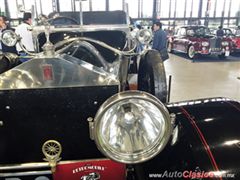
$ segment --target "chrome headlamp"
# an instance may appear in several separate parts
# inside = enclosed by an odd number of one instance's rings
[[[147,93],[138,91],[128,91],[126,92],[119,93],[111,97],[101,106],[94,119],[93,134],[96,145],[101,152],[108,157],[116,161],[129,164],[140,163],[152,158],[164,149],[172,133],[172,127],[169,113],[163,104],[155,97]]]
[[[142,44],[146,45],[150,43],[152,39],[152,32],[150,30],[146,29],[142,29],[138,31],[136,36],[138,41]]]
[[[225,41],[224,40],[221,44],[223,45],[221,46],[228,46],[229,44],[229,42]]]
[[[203,43],[202,41],[202,46],[209,46],[209,42],[204,41]]]
[[[7,46],[15,46],[18,40],[18,37],[16,33],[10,30],[7,30],[3,32],[1,38],[2,43]]]

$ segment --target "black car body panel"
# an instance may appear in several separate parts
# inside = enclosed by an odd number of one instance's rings
[[[240,152],[239,139],[240,135],[239,128],[239,122],[240,104],[234,101],[228,100],[221,98],[215,98],[213,99],[206,99],[170,104],[168,106],[170,112],[176,114],[176,124],[178,124],[178,129],[179,133],[177,142],[173,145],[169,144],[167,148],[157,157],[143,164],[139,165],[139,169],[142,169],[147,180],[150,176],[160,178],[171,178],[175,179],[182,178],[189,176],[191,171],[200,173],[205,172],[214,172],[220,175],[221,173],[216,172],[225,172],[220,176],[216,176],[220,179],[224,179],[231,178],[236,179],[240,178],[239,167],[239,150]],[[178,177],[176,173],[180,173],[183,177]]]
[[[118,86],[106,86],[96,87],[91,87],[54,88],[42,89],[18,90],[9,90],[1,91],[0,98],[5,100],[0,102],[1,116],[4,124],[0,131],[0,142],[1,146],[0,151],[0,164],[4,164],[13,163],[17,164],[35,162],[41,162],[43,158],[41,151],[41,147],[46,140],[55,139],[61,143],[64,149],[63,158],[62,160],[86,159],[103,157],[97,149],[94,143],[89,137],[88,123],[87,119],[94,116],[100,105],[109,97],[118,92]],[[6,154],[11,154],[11,156],[6,156]],[[71,140],[68,140],[70,136]]]

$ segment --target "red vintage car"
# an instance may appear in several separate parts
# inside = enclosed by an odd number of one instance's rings
[[[194,58],[196,54],[207,55],[213,54],[218,55],[219,58],[224,58],[227,56],[229,56],[232,51],[232,42],[231,38],[227,37],[217,37],[211,34],[209,29],[207,27],[203,26],[184,26],[180,28],[175,32],[174,36],[170,36],[168,39],[168,52],[176,51],[186,53],[190,59]]]
[[[233,29],[227,28],[223,28],[225,36],[231,38],[233,43],[233,51],[236,52],[240,52],[240,34],[238,34],[239,32]]]

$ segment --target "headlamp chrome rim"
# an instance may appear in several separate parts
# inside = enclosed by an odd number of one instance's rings
[[[229,44],[229,42],[227,41],[222,41],[221,45],[222,43],[222,46],[228,46]]]
[[[97,146],[100,151],[106,156],[115,161],[128,164],[134,164],[146,161],[154,157],[164,149],[164,148],[167,144],[172,133],[172,126],[170,117],[169,113],[167,109],[162,102],[160,102],[157,98],[150,94],[145,92],[137,91],[125,91],[127,92],[122,92],[115,95],[111,97],[106,101],[103,104],[98,111],[95,117],[94,122],[94,139]],[[121,153],[112,148],[107,146],[99,136],[100,132],[99,125],[100,127],[101,120],[107,110],[114,105],[124,100],[130,99],[134,99],[132,98],[147,101],[151,103],[157,107],[161,112],[164,117],[164,119],[166,127],[164,130],[163,135],[157,139],[159,141],[154,142],[154,144],[149,147],[148,146],[148,151],[141,151],[137,153],[131,154]]]
[[[138,31],[136,35],[137,40],[142,44],[147,45],[151,42],[153,36],[151,31],[148,29],[142,29]]]
[[[2,33],[1,38],[1,40],[4,45],[12,47],[13,46],[15,46],[18,40],[19,39],[17,35],[14,31],[10,30],[6,30]],[[10,42],[9,39],[11,38],[12,38]]]
[[[204,47],[209,46],[209,42],[205,41],[203,41],[202,44],[202,46],[206,46]]]

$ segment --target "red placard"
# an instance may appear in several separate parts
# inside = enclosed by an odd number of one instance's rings
[[[53,80],[53,68],[51,64],[43,64],[42,67],[43,74],[43,78],[45,81],[49,80]]]
[[[119,163],[109,160],[103,159],[105,160],[93,160],[77,162],[67,163],[62,163],[57,165],[55,173],[53,174],[54,180],[90,180],[88,179],[95,180],[99,180],[97,179],[104,180],[122,180],[126,179],[125,176],[125,168],[126,170],[125,164]]]

